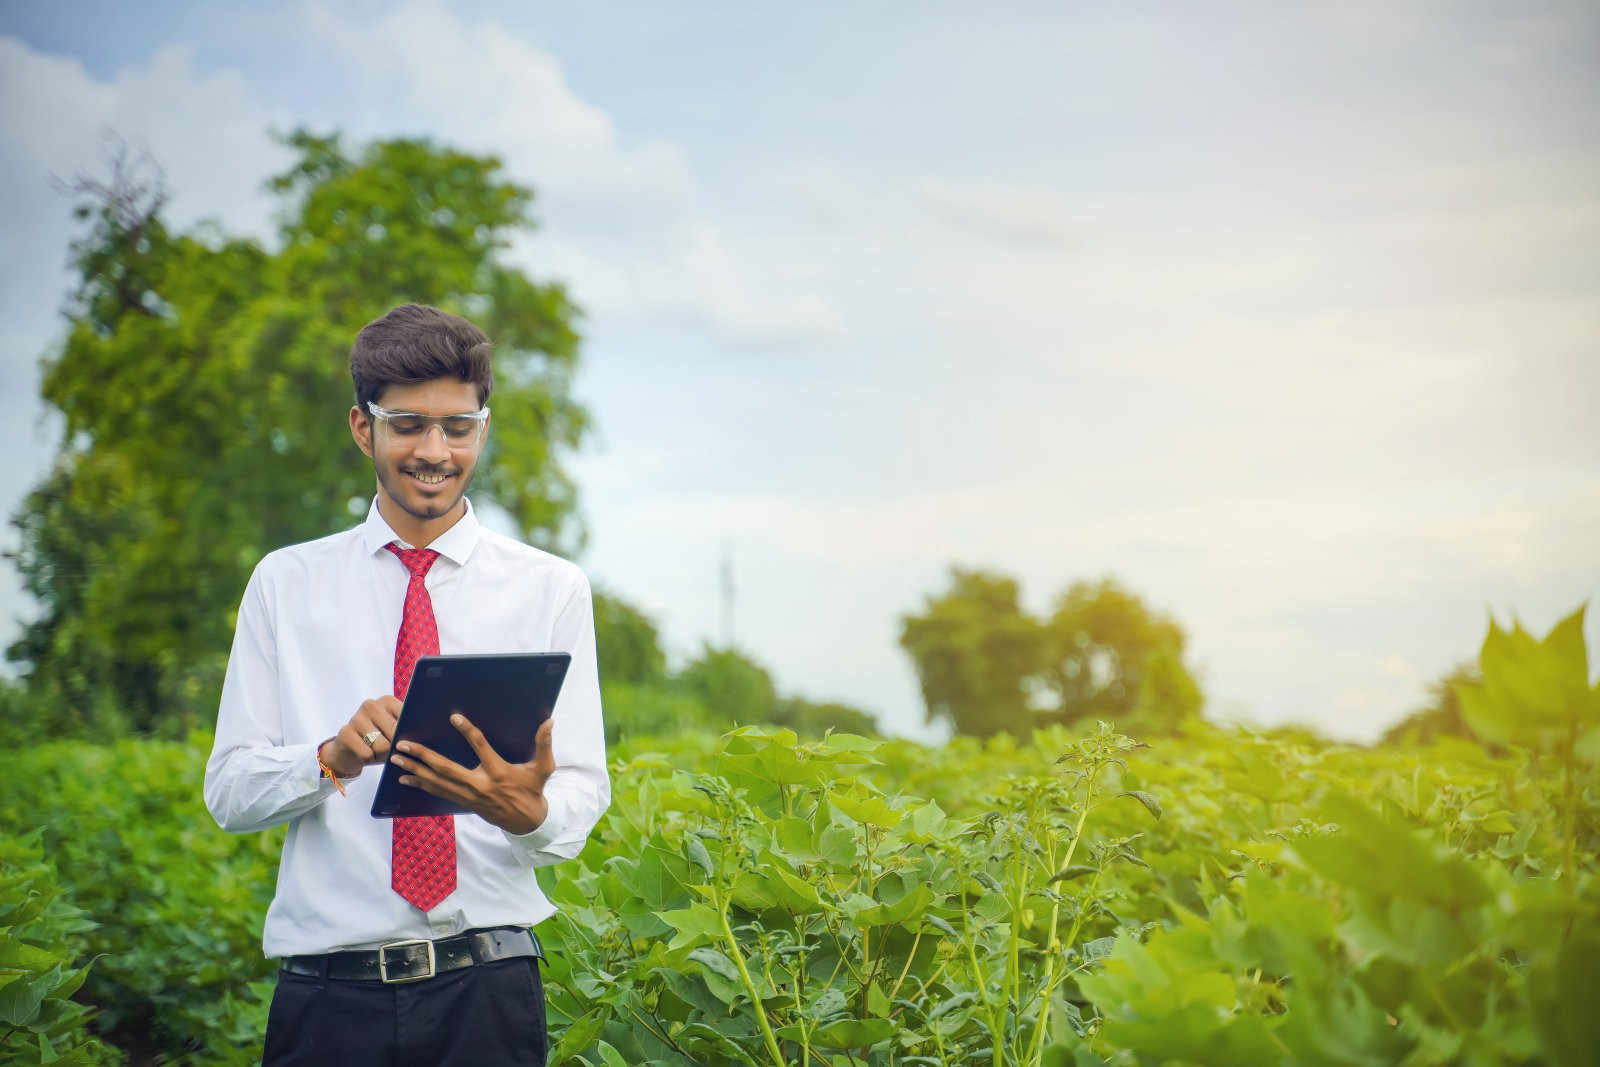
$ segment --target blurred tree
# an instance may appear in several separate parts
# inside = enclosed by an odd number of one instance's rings
[[[71,248],[79,282],[65,309],[70,332],[44,370],[42,394],[65,418],[65,436],[53,470],[13,518],[21,536],[15,561],[44,611],[7,653],[26,672],[31,706],[49,710],[42,725],[55,732],[178,729],[211,721],[240,593],[253,564],[271,548],[327,534],[354,521],[374,492],[370,464],[350,442],[344,414],[352,400],[346,360],[358,328],[396,304],[412,300],[458,311],[482,325],[497,342],[494,430],[473,492],[504,507],[533,543],[569,551],[582,539],[574,521],[575,491],[560,456],[580,443],[589,421],[568,390],[577,355],[576,310],[560,285],[536,283],[499,260],[512,234],[532,228],[530,190],[502,179],[499,160],[447,150],[422,140],[387,140],[350,153],[338,139],[298,131],[285,139],[299,160],[268,186],[283,199],[277,251],[203,227],[181,235],[164,227],[161,180],[124,153],[115,155],[108,183],[81,180],[72,187],[86,232]]]
[[[744,653],[730,648],[716,648],[706,645],[700,656],[686,665],[677,675],[673,687],[709,711],[721,731],[749,723],[789,727],[804,736],[818,737],[831,730],[869,735],[876,733],[876,720],[868,712],[838,702],[813,702],[797,696],[780,697],[768,670]]]
[[[713,648],[707,644],[699,657],[687,664],[677,675],[678,686],[701,703],[728,726],[769,722],[778,699],[776,689],[769,672],[753,659],[731,648]]]
[[[597,654],[602,681],[644,685],[659,683],[666,679],[667,671],[657,629],[652,619],[614,594],[596,589],[593,595]]]
[[[820,737],[830,730],[867,736],[877,735],[878,730],[876,719],[869,713],[853,706],[836,702],[814,702],[798,697],[786,697],[778,700],[771,713],[770,722],[775,725],[788,727],[803,737]]]
[[[1451,671],[1428,687],[1428,702],[1385,731],[1380,740],[1380,744],[1426,744],[1445,736],[1471,738],[1476,737],[1466,723],[1457,689],[1458,685],[1477,684],[1483,680],[1475,662],[1457,664]]]
[[[1184,723],[1199,716],[1204,700],[1200,686],[1182,662],[1180,651],[1172,646],[1160,646],[1145,659],[1140,675],[1138,698],[1126,719],[1124,729],[1135,734],[1174,733]]]
[[[733,723],[714,713],[693,695],[673,686],[662,684],[638,685],[622,681],[602,681],[602,702],[607,744],[635,737],[652,736],[670,736],[689,733],[720,734],[731,728]]]
[[[1047,719],[1070,723],[1085,719],[1128,720],[1137,707],[1144,727],[1167,727],[1200,710],[1200,689],[1181,661],[1186,636],[1175,620],[1148,607],[1140,598],[1108,578],[1095,582],[1074,582],[1061,597],[1045,629],[1045,657],[1040,679],[1054,706]]]
[[[1175,621],[1152,610],[1112,580],[1074,583],[1061,597],[1050,620],[1042,622],[1022,610],[1018,582],[1007,576],[955,567],[948,591],[928,598],[923,613],[903,616],[900,643],[912,659],[921,684],[929,722],[946,719],[958,733],[987,736],[1003,731],[1021,737],[1038,724],[1100,718],[1133,724],[1143,731],[1168,731],[1199,712],[1203,699],[1200,688],[1183,663],[1184,633]]]
[[[985,737],[1004,731],[1024,737],[1035,721],[1034,679],[1042,666],[1046,635],[1038,622],[1021,608],[1017,581],[994,573],[952,567],[949,591],[927,598],[923,613],[902,616],[900,643],[912,659],[919,678],[929,723],[943,718],[959,733]]]

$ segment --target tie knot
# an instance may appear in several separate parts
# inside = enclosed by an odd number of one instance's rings
[[[423,578],[440,554],[435,550],[424,548],[401,548],[395,541],[384,546],[396,555],[414,578]]]

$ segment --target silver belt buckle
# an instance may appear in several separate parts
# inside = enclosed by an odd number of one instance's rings
[[[378,948],[378,962],[380,981],[385,984],[401,984],[432,978],[436,972],[436,962],[433,942],[425,939],[411,939],[393,942],[382,945]],[[390,978],[388,974],[386,952],[393,948],[408,948],[417,945],[427,946],[427,973],[404,977]]]

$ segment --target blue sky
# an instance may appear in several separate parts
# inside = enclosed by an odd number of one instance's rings
[[[599,422],[595,444],[575,461],[591,538],[581,560],[595,578],[651,611],[680,660],[719,632],[716,574],[725,545],[735,561],[738,643],[773,669],[783,689],[867,706],[893,731],[928,736],[910,667],[895,645],[899,617],[940,587],[951,562],[1015,573],[1038,611],[1072,580],[1112,574],[1184,623],[1214,716],[1312,722],[1336,736],[1369,737],[1420,701],[1426,683],[1475,652],[1490,610],[1542,630],[1600,590],[1600,370],[1600,15],[1584,4],[1116,5],[566,5],[306,2],[274,5],[9,4],[0,10],[0,169],[10,261],[0,267],[0,352],[11,380],[0,413],[15,452],[0,482],[7,513],[42,472],[57,442],[36,398],[36,362],[57,336],[69,215],[47,178],[91,167],[106,127],[150,149],[166,168],[180,225],[204,217],[270,238],[261,180],[284,161],[268,129],[338,128],[357,138],[416,133],[504,158],[514,177],[537,187],[542,230],[512,253],[533,274],[565,280],[587,312],[581,394]],[[10,572],[0,575],[0,630],[30,610]]]

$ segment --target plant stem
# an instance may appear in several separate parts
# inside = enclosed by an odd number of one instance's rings
[[[892,1001],[906,977],[919,944],[924,928],[919,924],[911,947],[907,955],[905,964],[891,989],[889,990],[887,999]]]
[[[785,1067],[785,1062],[771,1027],[760,996],[752,980],[728,920],[727,912],[728,902],[718,899],[718,913],[723,933],[745,988],[750,997],[774,1067]]]
[[[963,940],[989,1028],[993,1058],[993,1067],[1001,1067],[1002,1044],[1001,1039],[1002,1029],[999,1025],[994,1008],[990,1002],[987,978],[977,958],[972,936],[969,907],[962,909]],[[965,869],[957,860],[957,875],[964,897],[966,878]]]
[[[1061,945],[1057,934],[1060,899],[1053,903],[1045,957],[1045,973],[1035,1031],[1029,1043],[1028,1060],[1035,1064],[1042,1062],[1043,1039],[1048,1017],[1049,1002],[1053,993],[1055,964]],[[1086,785],[1084,800],[1066,856],[1059,869],[1064,869],[1072,864],[1078,844],[1081,839],[1094,792],[1095,781],[1099,770],[1098,766],[1091,774]],[[1068,941],[1069,945],[1075,943],[1084,911],[1080,905]]]

